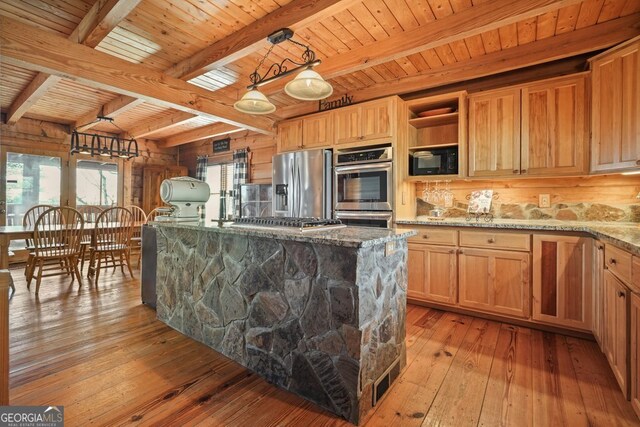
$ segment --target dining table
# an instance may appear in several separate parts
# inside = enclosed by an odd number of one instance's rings
[[[0,226],[0,406],[5,406],[9,404],[9,301],[10,277],[8,277],[9,261],[9,247],[12,240],[34,239],[35,235],[35,229],[33,225],[29,226],[17,225],[9,225],[7,226]],[[98,228],[95,222],[85,222],[83,230],[83,235],[91,234],[91,245],[94,246],[96,242],[96,229]],[[101,227],[114,228],[121,227],[120,223],[107,223],[101,225]],[[144,223],[134,223],[133,227],[142,226]]]

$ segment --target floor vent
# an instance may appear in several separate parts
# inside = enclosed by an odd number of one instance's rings
[[[372,406],[375,406],[378,402],[388,390],[393,383],[399,375],[400,371],[400,358],[398,357],[387,370],[378,378],[374,384],[373,388],[372,399]]]

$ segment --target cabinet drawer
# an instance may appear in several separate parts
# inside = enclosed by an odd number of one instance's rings
[[[418,234],[408,239],[409,242],[420,244],[440,245],[453,246],[457,245],[457,240],[458,234],[457,230],[430,228],[415,228]]]
[[[460,231],[460,246],[484,248],[497,249],[503,249],[521,251],[530,251],[530,234],[522,233],[512,233],[494,232],[488,231]]]
[[[632,283],[632,255],[629,253],[614,246],[606,244],[605,247],[605,263],[608,269],[610,270],[627,285]]]

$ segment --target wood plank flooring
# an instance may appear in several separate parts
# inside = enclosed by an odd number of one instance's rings
[[[10,302],[10,401],[12,405],[64,405],[67,426],[89,425],[318,426],[346,426],[350,425],[306,401],[267,383],[254,374],[203,345],[186,338],[155,319],[155,312],[140,303],[138,280],[124,277],[119,271],[102,274],[98,286],[85,279],[81,288],[64,277],[49,278],[43,282],[39,298],[27,290],[21,269],[11,271],[18,290]],[[596,343],[511,325],[410,305],[407,314],[407,367],[367,422],[367,426],[638,426],[640,422],[618,388],[612,373]]]

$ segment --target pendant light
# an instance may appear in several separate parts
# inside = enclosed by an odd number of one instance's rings
[[[139,156],[138,142],[134,139],[124,139],[118,136],[108,136],[96,133],[92,134],[79,132],[76,127],[71,134],[71,139],[70,154],[79,154],[115,158],[130,159]],[[123,133],[125,131],[115,124],[112,118],[99,116],[92,122],[78,127],[83,127],[89,124],[106,121],[110,123]],[[87,145],[87,138],[91,138],[91,145]],[[79,145],[82,137],[83,144]]]
[[[293,40],[293,31],[287,27],[270,34],[266,39],[272,44],[250,76],[251,85],[247,86],[248,92],[238,101],[234,105],[235,109],[244,113],[253,114],[268,114],[274,112],[276,108],[265,95],[256,89],[261,86],[289,75],[298,71],[302,70],[294,79],[285,86],[285,93],[296,99],[307,101],[321,100],[333,94],[333,87],[319,75],[313,68],[322,62],[316,58],[315,52],[308,46]],[[286,58],[279,63],[272,64],[262,76],[258,71],[273,49],[275,45],[287,41],[304,48],[301,58],[301,62]],[[290,69],[288,63],[296,66]]]

